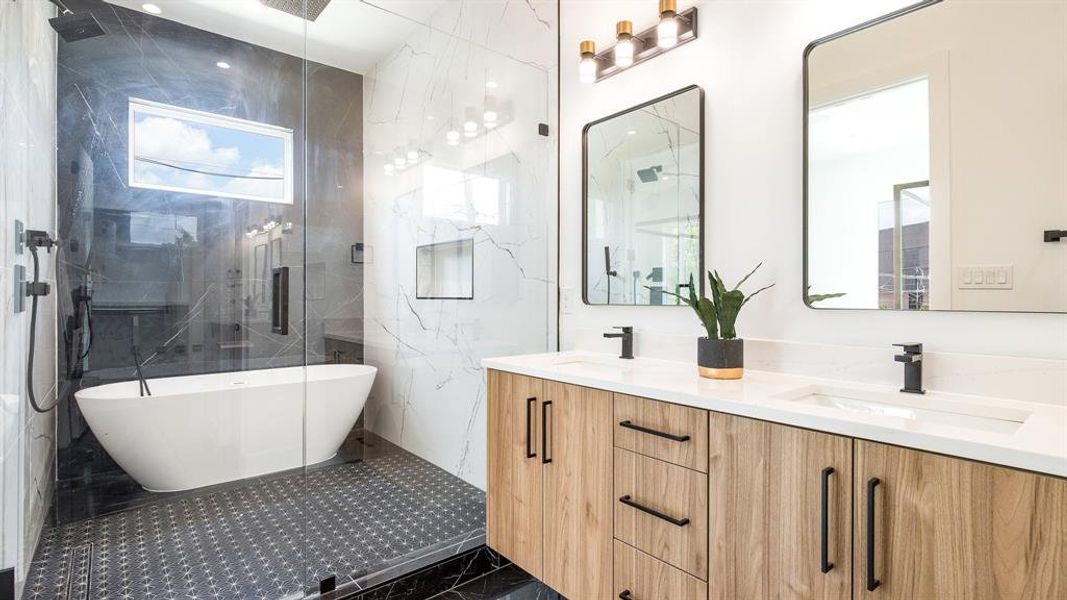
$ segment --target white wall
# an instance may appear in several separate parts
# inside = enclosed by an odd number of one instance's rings
[[[583,2],[563,0],[561,12],[561,280],[564,308],[573,307],[561,320],[562,346],[617,351],[617,342],[602,340],[600,334],[615,325],[635,325],[640,355],[679,353],[692,358],[700,327],[687,308],[592,307],[581,304],[581,128],[587,122],[696,82],[706,91],[706,159],[707,263],[733,281],[761,260],[766,264],[752,282],[753,286],[773,281],[778,285],[747,306],[738,323],[742,337],[825,344],[869,346],[884,351],[888,367],[892,368],[890,343],[920,341],[931,351],[1047,358],[1067,360],[1067,316],[1048,314],[909,313],[866,311],[815,311],[802,304],[802,51],[810,41],[909,4],[901,0],[721,1],[700,2],[700,39],[601,83],[586,86],[578,82],[577,51],[581,39],[594,39],[601,48],[611,40],[615,21],[630,18],[639,30],[655,22],[655,2],[615,1]]]
[[[47,511],[52,501],[55,414],[38,415],[29,408],[25,385],[26,351],[29,338],[29,309],[16,315],[13,304],[13,264],[26,265],[28,278],[33,276],[29,253],[15,254],[13,230],[16,218],[31,228],[55,232],[55,195],[56,37],[47,20],[55,15],[55,8],[45,0],[0,1],[0,199],[0,341],[0,514],[0,569],[15,567],[19,586],[25,576]],[[41,299],[36,335],[35,387],[39,404],[52,405],[56,396],[55,294]],[[41,254],[42,278],[55,289],[55,254]]]

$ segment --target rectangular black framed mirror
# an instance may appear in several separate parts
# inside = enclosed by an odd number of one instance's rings
[[[682,304],[674,294],[688,295],[690,280],[703,291],[704,205],[704,96],[702,88],[692,85],[587,124],[583,130],[583,298],[586,305],[629,305],[677,306]]]
[[[804,301],[811,308],[925,311],[1067,312],[1067,241],[1055,234],[1067,226],[1067,3],[1036,0],[997,2],[929,0],[812,43],[804,53]]]

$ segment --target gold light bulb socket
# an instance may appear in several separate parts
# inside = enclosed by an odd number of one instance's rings
[[[583,57],[588,55],[589,56],[595,56],[595,43],[590,40],[585,40],[580,42],[580,53]]]
[[[676,0],[660,0],[659,5],[659,12],[662,17],[666,14],[675,14],[677,11],[677,7]]]
[[[633,37],[633,29],[632,22],[628,20],[617,21],[616,28],[616,35],[618,39],[623,39],[623,37]]]

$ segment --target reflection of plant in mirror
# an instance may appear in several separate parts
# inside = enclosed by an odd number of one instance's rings
[[[678,298],[694,310],[711,339],[736,339],[736,320],[742,307],[759,293],[774,286],[774,284],[767,285],[746,296],[739,288],[746,281],[763,265],[761,263],[746,275],[731,289],[727,289],[723,280],[717,271],[709,271],[708,276],[711,292],[711,298],[697,296],[692,276],[690,276],[688,298],[668,291],[663,292]]]
[[[847,295],[847,292],[833,293],[811,294],[811,286],[808,286],[806,296],[809,305],[818,302]]]

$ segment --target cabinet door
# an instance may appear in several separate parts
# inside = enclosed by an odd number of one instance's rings
[[[488,375],[487,511],[487,544],[533,576],[540,578],[542,571],[542,475],[539,410],[544,397],[542,380],[491,370]]]
[[[1067,598],[1067,480],[1044,476],[870,442],[856,441],[855,512],[855,597],[878,599],[1036,599]]]
[[[761,599],[796,598],[849,599],[851,592],[851,439],[719,413],[711,413],[709,431],[709,599]],[[823,481],[826,485],[825,533],[823,526]],[[832,567],[825,570],[823,548],[826,560]]]
[[[545,398],[550,403],[542,408],[547,437],[544,451],[543,481],[544,485],[544,512],[543,581],[557,592],[574,600],[600,600],[612,597],[613,478],[612,473],[612,398],[610,392],[545,381]]]

